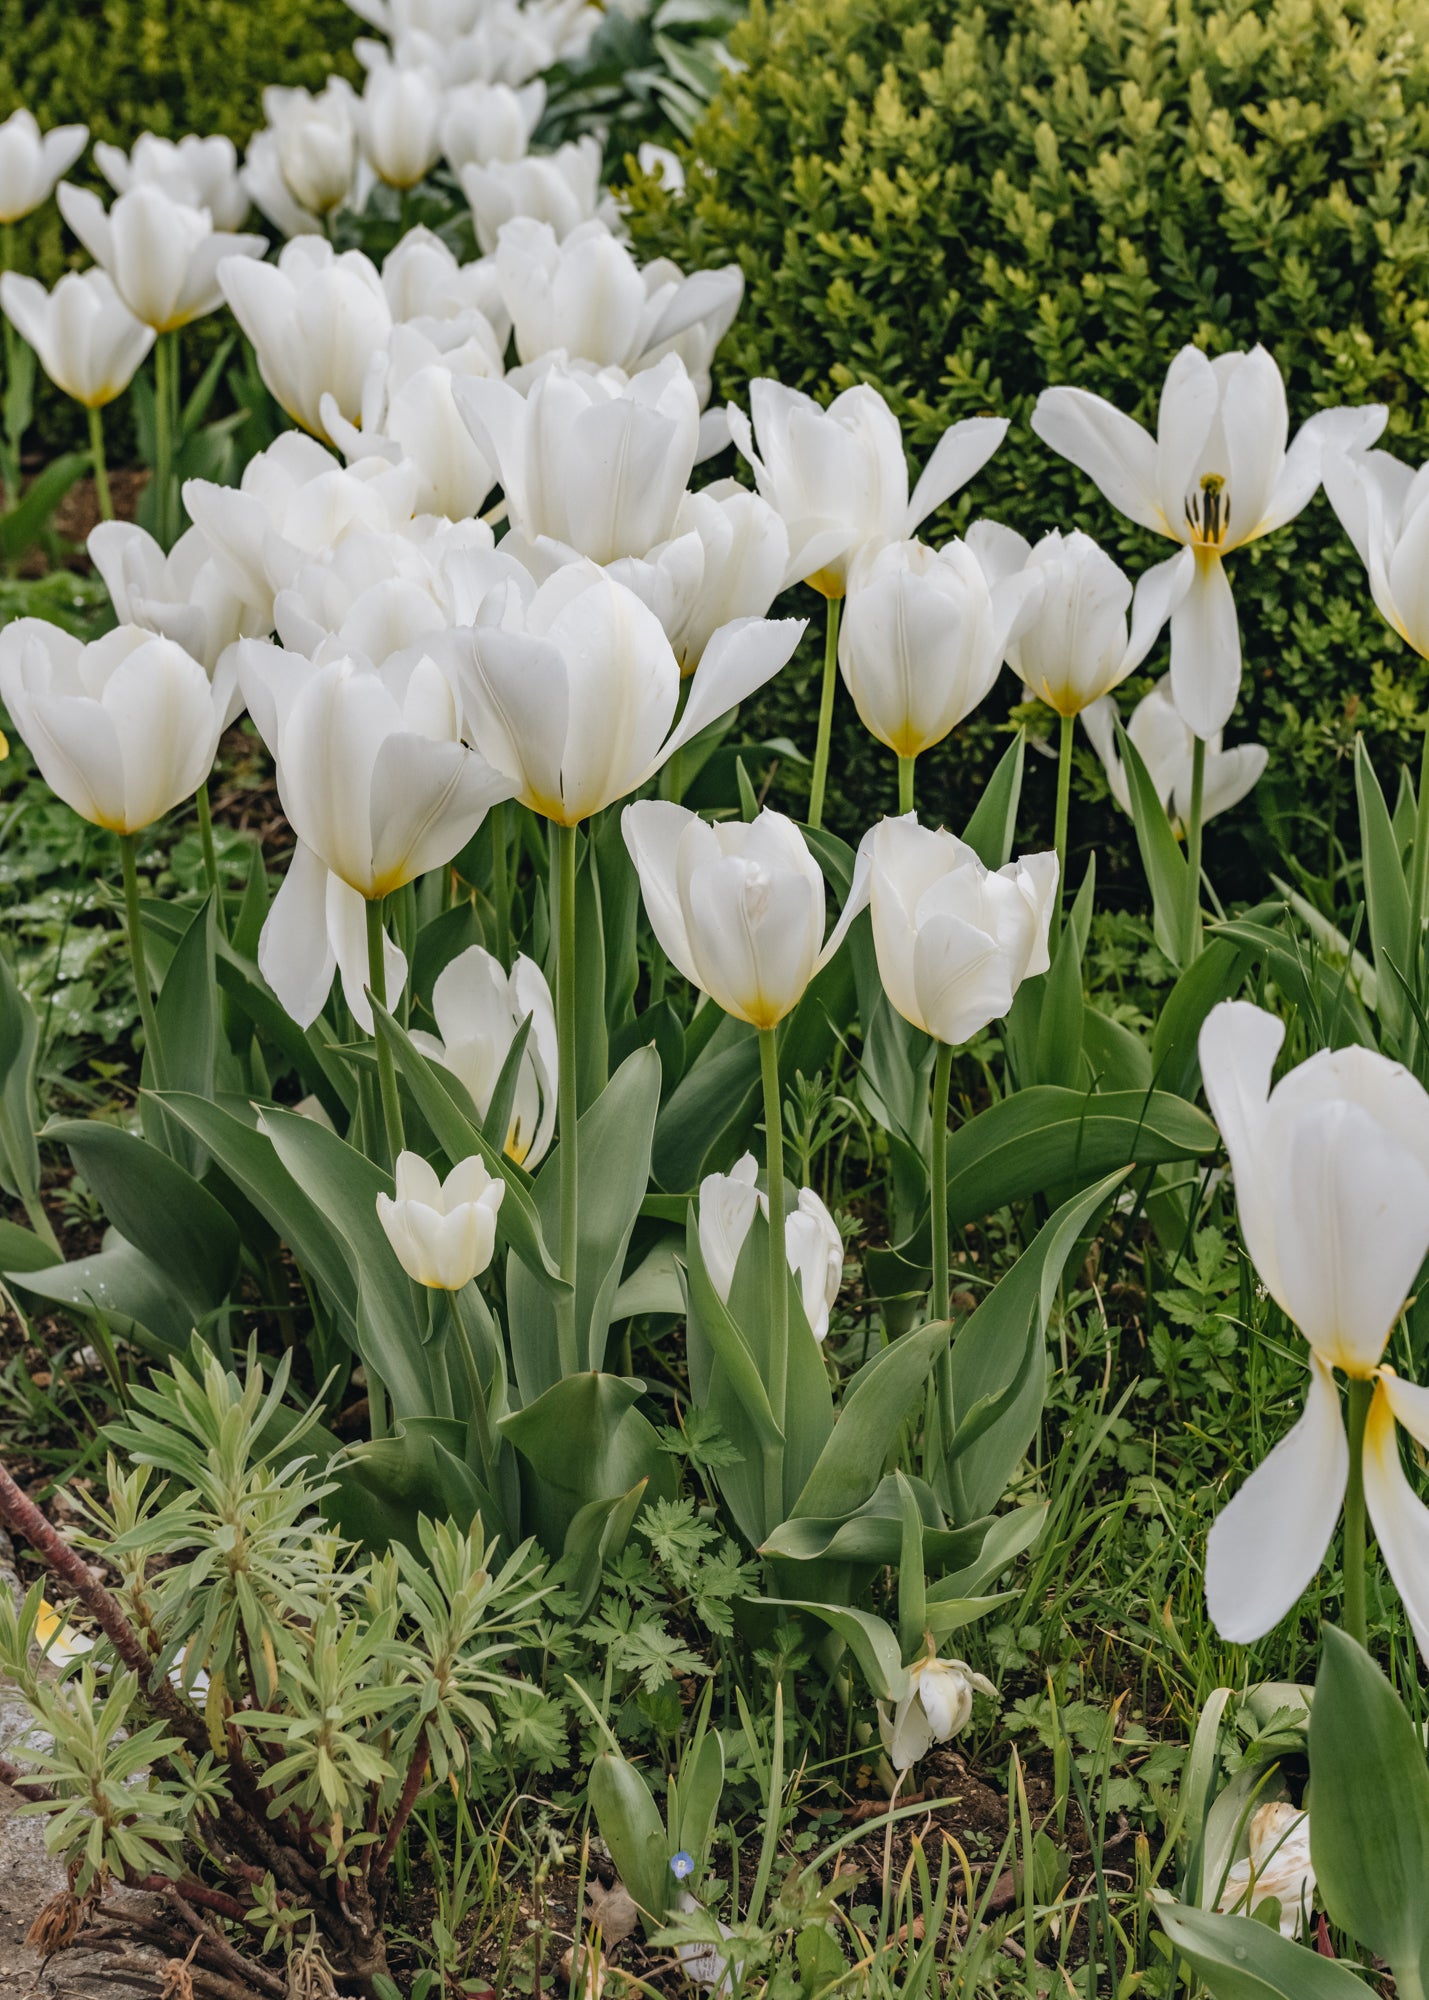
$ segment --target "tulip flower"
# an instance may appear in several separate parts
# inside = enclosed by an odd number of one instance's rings
[[[468,164],[457,174],[464,195],[472,210],[478,245],[487,254],[496,250],[501,226],[516,216],[528,216],[550,224],[559,239],[584,222],[611,211],[602,190],[600,141],[589,135],[546,155]]]
[[[104,270],[65,273],[49,294],[36,280],[7,271],[0,279],[0,306],[37,355],[48,377],[65,393],[89,410],[98,410],[122,394],[155,341],[154,331],[130,312]]]
[[[251,200],[239,173],[236,149],[231,139],[220,135],[201,137],[190,133],[176,141],[147,131],[138,137],[131,152],[99,140],[93,148],[94,162],[116,193],[122,195],[137,185],[155,185],[173,201],[208,212],[214,228],[230,231],[238,229],[247,216]]]
[[[396,1199],[380,1192],[375,1201],[381,1226],[406,1274],[417,1283],[436,1290],[457,1291],[488,1268],[495,1250],[496,1220],[506,1183],[491,1176],[480,1158],[474,1155],[459,1162],[442,1181],[422,1156],[403,1150],[394,1166]]]
[[[693,673],[718,627],[745,617],[763,618],[783,586],[788,566],[788,541],[783,522],[765,500],[730,479],[685,494],[677,509],[669,541],[654,546],[644,558],[621,558],[608,566],[608,573],[634,590],[655,612],[667,634],[683,674]]]
[[[480,379],[500,374],[501,360],[490,326],[474,312],[463,319],[429,324],[425,332],[412,325],[395,326],[385,355],[374,355],[360,390],[360,423],[349,422],[332,395],[324,391],[318,405],[321,428],[351,462],[376,454],[395,464],[407,459],[416,467],[419,481],[415,504],[420,512],[440,514],[454,520],[469,520],[483,507],[495,482],[495,473],[462,419],[453,395],[453,376]]]
[[[1395,1423],[1429,1443],[1429,1392],[1400,1380],[1380,1358],[1429,1247],[1429,1094],[1408,1071],[1368,1048],[1354,1047],[1317,1052],[1271,1088],[1271,1073],[1285,1033],[1283,1022],[1248,1002],[1222,1002],[1210,1012],[1200,1034],[1200,1061],[1208,1101],[1227,1145],[1245,1248],[1269,1293],[1308,1340],[1311,1374],[1305,1414],[1221,1512],[1209,1535],[1206,1560],[1207,1609],[1223,1637],[1242,1643],[1267,1633],[1293,1606],[1322,1564],[1347,1490],[1352,1456],[1332,1370],[1348,1377],[1351,1425],[1363,1439],[1363,1501],[1423,1652],[1429,1657],[1429,1512],[1411,1493],[1399,1459]],[[1363,1533],[1348,1536],[1345,1558],[1347,1629],[1364,1643]]]
[[[358,250],[338,255],[326,240],[303,235],[286,244],[275,265],[242,258],[224,259],[218,274],[223,293],[255,350],[262,379],[289,416],[323,442],[331,442],[319,412],[323,394],[330,395],[343,417],[354,421],[361,413],[363,386],[372,358],[385,348],[393,327],[390,310],[377,268]]]
[[[1250,1819],[1248,1831],[1249,1853],[1229,1868],[1216,1908],[1218,1913],[1254,1915],[1262,1903],[1273,1897],[1280,1905],[1278,1929],[1284,1938],[1298,1939],[1305,1930],[1317,1883],[1311,1859],[1310,1823],[1308,1814],[1281,1800],[1257,1806]]]
[[[350,197],[356,164],[357,144],[353,91],[344,78],[330,77],[321,94],[276,85],[265,88],[262,101],[268,129],[251,143],[245,161],[245,179],[255,202],[288,235],[321,228],[323,218],[342,206]]]
[[[175,330],[217,308],[223,296],[217,269],[224,258],[260,258],[268,246],[265,237],[215,230],[206,212],[174,200],[154,183],[140,183],[116,198],[107,213],[98,196],[71,183],[62,183],[57,194],[63,218],[94,259],[107,271],[129,311],[160,334]]]
[[[211,679],[225,650],[239,637],[264,635],[272,625],[263,608],[247,602],[233,590],[201,530],[189,529],[167,555],[148,532],[128,522],[104,522],[89,534],[88,552],[107,589],[118,621],[170,638],[199,663]],[[234,683],[233,700],[241,705],[241,692]]]
[[[431,1001],[441,1038],[413,1030],[414,1044],[462,1081],[480,1118],[485,1119],[515,1038],[527,1018],[532,1023],[521,1061],[503,1145],[507,1155],[531,1171],[547,1153],[555,1127],[559,1059],[554,1005],[546,979],[532,958],[519,954],[509,975],[495,956],[474,944],[450,962],[436,980]]]
[[[370,1036],[376,1025],[367,989],[371,975],[367,903],[300,841],[295,848],[260,935],[257,958],[263,977],[290,1017],[305,1029],[318,1017],[329,997],[335,971],[339,976],[344,1000],[359,1029]],[[407,985],[408,960],[384,929],[381,934],[382,988],[387,1004],[394,1004]]]
[[[912,537],[923,520],[971,479],[997,448],[1008,428],[1003,419],[971,418],[951,426],[939,442],[910,496],[900,424],[881,394],[864,383],[843,392],[825,409],[806,395],[766,378],[750,383],[750,415],[731,405],[727,416],[735,444],[754,470],[758,490],[781,514],[789,534],[792,578],[805,580],[829,600],[824,675],[809,810],[810,825],[820,826],[825,794],[838,645],[838,602],[845,595],[851,563],[860,555]]]
[[[89,137],[87,126],[80,124],[57,126],[42,134],[33,113],[21,106],[0,123],[0,225],[8,227],[44,205],[63,176],[79,158]]]
[[[506,84],[475,80],[446,91],[439,128],[442,155],[456,176],[469,165],[485,166],[494,161],[517,161],[526,155],[530,140],[545,111],[546,84],[539,79],[516,91]]]
[[[971,1718],[975,1691],[995,1698],[997,1690],[992,1683],[961,1660],[939,1660],[929,1642],[927,1654],[909,1668],[909,1691],[890,1710],[883,1702],[878,1704],[880,1736],[886,1753],[899,1776],[922,1758],[935,1742],[946,1742],[964,1729]]]
[[[686,179],[684,167],[678,156],[668,148],[649,141],[641,143],[637,150],[637,165],[641,173],[656,179],[666,191],[677,196],[685,191]]]
[[[1308,504],[1320,482],[1323,453],[1374,443],[1388,416],[1382,405],[1320,411],[1303,426],[1287,451],[1288,413],[1283,379],[1273,357],[1261,346],[1212,358],[1188,345],[1172,361],[1163,385],[1156,438],[1099,396],[1068,386],[1042,392],[1031,425],[1042,440],[1085,473],[1126,517],[1193,550],[1195,577],[1171,618],[1171,673],[1176,704],[1197,737],[1205,740],[1223,730],[1236,702],[1241,672],[1241,648],[1234,602],[1222,565],[1225,555],[1284,526]]]
[[[728,1174],[710,1174],[699,1184],[698,1221],[701,1257],[718,1296],[727,1304],[739,1258],[758,1209],[769,1220],[769,1200],[756,1188],[757,1166],[753,1153],[746,1153]],[[785,1256],[798,1282],[805,1315],[816,1342],[823,1343],[842,1280],[843,1248],[840,1232],[824,1203],[811,1188],[800,1189],[797,1204],[785,1221]]]
[[[1162,680],[1138,703],[1126,725],[1126,735],[1138,752],[1179,837],[1188,823],[1192,795],[1194,736],[1176,710],[1169,677]],[[1206,821],[1238,804],[1257,783],[1269,759],[1264,746],[1246,744],[1224,751],[1219,734],[1205,744],[1202,815]],[[1111,794],[1123,811],[1131,813],[1129,782],[1117,748],[1115,729],[1117,709],[1109,695],[1085,708],[1080,717],[1103,765]]]
[[[699,446],[698,398],[682,362],[671,356],[656,367],[629,379],[617,370],[581,374],[557,361],[523,395],[507,382],[461,379],[452,384],[457,404],[485,458],[497,469],[513,527],[528,540],[546,537],[599,564],[645,553],[670,536]]]
[[[397,66],[384,57],[371,63],[355,113],[357,135],[365,158],[380,179],[398,190],[410,190],[424,178],[441,155],[441,129],[444,95],[439,78],[428,68]]]
[[[911,810],[914,763],[919,754],[942,739],[984,699],[999,674],[1015,622],[1024,615],[1029,582],[1015,575],[991,585],[970,545],[954,541],[938,552],[915,540],[889,543],[860,562],[853,572],[839,637],[839,666],[864,726],[898,757],[900,810]]]

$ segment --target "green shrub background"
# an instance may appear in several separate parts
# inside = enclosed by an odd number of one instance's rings
[[[765,373],[825,398],[860,378],[878,385],[900,415],[916,463],[951,420],[983,411],[1009,415],[1014,426],[1000,454],[931,529],[939,539],[984,511],[1029,533],[1077,524],[1095,535],[1135,574],[1171,547],[1123,521],[1089,484],[1036,441],[1026,424],[1038,390],[1053,382],[1083,384],[1151,424],[1166,363],[1184,341],[1218,351],[1264,341],[1286,371],[1293,427],[1317,406],[1378,399],[1391,405],[1390,447],[1417,462],[1429,448],[1423,388],[1429,375],[1429,9],[1419,0],[1237,0],[1219,9],[1189,0],[757,0],[732,45],[742,64],[696,132],[686,200],[638,183],[632,225],[638,250],[703,265],[738,258],[749,280],[745,305],[719,357],[716,392],[743,401],[746,380]],[[1354,556],[1323,496],[1291,528],[1229,560],[1248,668],[1229,740],[1257,736],[1271,747],[1271,770],[1251,803],[1212,830],[1207,862],[1218,884],[1260,895],[1273,844],[1316,867],[1353,815],[1351,743],[1363,728],[1385,771],[1413,748],[1427,672],[1379,623]],[[920,764],[920,802],[958,823],[996,752],[1012,681],[978,719]],[[834,823],[851,832],[891,802],[890,760],[860,730],[845,696],[834,760]],[[813,697],[785,691],[765,719],[811,742]],[[1107,846],[1114,808],[1074,815],[1074,836]],[[1034,797],[1050,829],[1049,766],[1033,758]],[[1081,782],[1105,796],[1088,751]]]

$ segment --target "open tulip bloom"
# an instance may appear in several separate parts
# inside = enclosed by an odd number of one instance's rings
[[[669,540],[652,548],[644,558],[622,558],[607,566],[609,575],[630,587],[656,613],[674,649],[682,674],[693,673],[718,627],[743,617],[763,618],[786,582],[789,548],[783,522],[765,500],[732,480],[721,480],[682,497]]]
[[[714,1289],[723,1302],[728,1303],[738,1261],[758,1210],[768,1221],[769,1200],[757,1187],[757,1163],[752,1153],[746,1153],[728,1174],[710,1174],[701,1181],[698,1198],[698,1231],[701,1256]],[[825,1204],[813,1189],[803,1187],[785,1221],[785,1250],[788,1267],[797,1279],[806,1320],[816,1342],[822,1343],[827,1335],[830,1313],[837,1299],[843,1272],[843,1246],[840,1232]]]
[[[1381,405],[1320,411],[1304,424],[1287,450],[1288,410],[1280,368],[1263,347],[1211,357],[1189,345],[1175,356],[1164,379],[1156,438],[1106,400],[1079,388],[1060,386],[1042,392],[1031,423],[1039,437],[1093,480],[1108,500],[1128,518],[1191,549],[1195,575],[1171,617],[1171,672],[1177,707],[1198,738],[1209,739],[1224,728],[1236,701],[1242,669],[1237,614],[1222,558],[1285,525],[1311,500],[1320,482],[1324,452],[1373,444],[1388,416]]]
[[[1225,1638],[1244,1643],[1264,1635],[1293,1607],[1324,1561],[1352,1475],[1352,1455],[1333,1372],[1338,1368],[1349,1380],[1351,1430],[1362,1435],[1363,1502],[1422,1651],[1429,1659],[1429,1511],[1412,1492],[1401,1463],[1396,1425],[1429,1446],[1429,1391],[1403,1381],[1381,1360],[1391,1332],[1429,1249],[1429,1095],[1409,1072],[1370,1049],[1353,1047],[1317,1053],[1271,1087],[1272,1069],[1285,1033],[1283,1022],[1247,1002],[1223,1002],[1211,1011],[1200,1035],[1200,1058],[1206,1093],[1230,1155],[1244,1245],[1269,1293],[1300,1329],[1310,1346],[1310,1382],[1305,1413],[1220,1514],[1207,1540],[1206,1589],[1209,1614]],[[1346,1546],[1346,1626],[1363,1639],[1363,1546]]]
[[[223,258],[217,270],[218,282],[243,331],[253,345],[262,379],[289,417],[323,442],[331,442],[319,409],[325,395],[331,396],[341,414],[351,422],[361,415],[363,388],[373,356],[385,349],[392,330],[392,314],[378,269],[358,250],[337,255],[325,239],[303,235],[286,245],[274,265],[243,256]]]
[[[558,1050],[555,1011],[546,977],[530,957],[518,953],[509,975],[495,955],[474,944],[454,958],[435,980],[431,1003],[440,1036],[413,1030],[412,1039],[421,1050],[452,1073],[464,1084],[481,1119],[485,1119],[517,1033],[529,1018],[530,1029],[520,1064],[503,1148],[508,1156],[531,1172],[544,1157],[554,1135],[557,1101]]]
[[[1126,737],[1138,752],[1178,836],[1185,831],[1191,809],[1195,737],[1176,709],[1169,678],[1162,679],[1137,705],[1126,724]],[[1250,792],[1266,768],[1269,754],[1262,745],[1244,744],[1225,751],[1219,734],[1205,742],[1202,817],[1205,822],[1234,806]],[[1115,701],[1109,694],[1082,711],[1082,722],[1102,763],[1112,796],[1125,813],[1132,813],[1129,780],[1117,746]]]
[[[181,327],[217,308],[222,299],[217,267],[225,257],[261,258],[268,245],[263,236],[216,231],[207,212],[175,200],[153,182],[141,182],[116,198],[107,212],[97,194],[69,182],[61,185],[57,196],[63,218],[97,263],[108,272],[124,302],[135,316],[161,334]]]
[[[58,126],[43,133],[30,110],[20,106],[0,124],[0,226],[8,226],[26,217],[48,200],[59,180],[80,157],[88,139],[88,127],[81,124]]]
[[[176,141],[152,132],[143,132],[128,155],[118,146],[98,140],[93,149],[94,162],[118,195],[138,185],[154,185],[173,200],[196,209],[206,210],[215,228],[228,231],[237,230],[248,214],[250,199],[239,172],[235,145],[227,136],[186,134]]]

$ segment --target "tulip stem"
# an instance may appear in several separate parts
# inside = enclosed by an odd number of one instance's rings
[[[1344,1630],[1362,1646],[1367,1645],[1366,1580],[1366,1519],[1363,1480],[1363,1448],[1365,1428],[1375,1384],[1369,1380],[1353,1378],[1348,1382],[1348,1417],[1349,1466],[1344,1513]]]
[[[1199,954],[1201,940],[1200,919],[1203,803],[1206,756],[1206,744],[1204,738],[1196,737],[1193,748],[1191,800],[1187,834],[1187,878],[1183,941],[1183,967]]]
[[[115,518],[108,476],[104,441],[102,411],[97,407],[90,407],[87,412],[92,463],[98,509],[101,520],[108,522]]]
[[[560,1274],[570,1289],[557,1304],[557,1327],[562,1375],[572,1375],[580,1369],[575,1289],[578,1259],[578,1124],[576,987],[577,969],[576,879],[577,827],[558,825],[552,827],[556,843],[558,924],[557,981],[558,1043],[558,1119],[561,1211]]]
[[[374,1028],[380,1093],[389,1164],[394,1168],[404,1146],[403,1123],[392,1050],[374,1022]],[[383,926],[383,900],[375,898],[365,902],[368,958],[368,983],[374,1002],[385,1009],[387,1001],[385,973],[385,940]]]
[[[22,483],[21,463],[22,429],[11,432],[7,428],[3,451],[3,481],[0,485],[0,511],[8,511],[19,502]],[[21,365],[20,350],[24,343],[9,319],[4,317],[3,325],[6,393],[8,397]],[[9,271],[18,270],[14,223],[0,224],[0,268]]]
[[[195,798],[206,885],[214,902],[216,919],[220,932],[225,932],[223,907],[219,889],[219,880],[213,831],[211,805],[208,783],[206,779],[197,789]]]
[[[493,1451],[488,1418],[486,1395],[470,1334],[458,1303],[458,1294],[448,1291],[445,1295],[454,1337],[466,1382],[469,1401],[467,1440],[467,1463],[479,1471],[488,1487],[492,1484]],[[472,1296],[479,1298],[473,1289]]]
[[[139,888],[136,864],[137,834],[121,833],[119,837],[128,945],[141,1019],[155,1085],[161,1091],[167,1088],[156,1012],[143,943]]]
[[[160,332],[154,344],[155,455],[153,473],[156,499],[154,511],[155,537],[167,553],[176,538],[176,509],[174,503],[174,459],[177,404],[176,334]]]
[[[507,809],[504,801],[492,807],[489,816],[492,844],[492,898],[495,917],[496,954],[504,970],[510,972],[512,944],[507,839]]]
[[[1070,793],[1075,725],[1075,715],[1059,715],[1058,770],[1054,830],[1054,842],[1058,865],[1057,895],[1054,907],[1052,931],[1054,937],[1060,934],[1067,868],[1067,853]]]
[[[783,1156],[782,1097],[779,1073],[777,1029],[765,1028],[759,1034],[766,1146],[769,1237],[768,1247],[771,1409],[778,1429],[784,1431],[787,1403],[788,1348],[788,1273],[785,1237],[785,1189]]]
[[[1421,992],[1420,975],[1423,933],[1426,910],[1426,887],[1429,883],[1429,727],[1426,727],[1421,760],[1411,881],[1407,972],[1414,996],[1418,998]],[[1406,1054],[1406,1065],[1413,1068],[1417,1051],[1417,1024],[1412,1023],[1409,1032],[1409,1044]]]
[[[954,1046],[941,1040],[937,1042],[932,1085],[930,1171],[931,1184],[932,1286],[932,1316],[936,1322],[950,1319],[950,1277],[947,1166],[951,1074]],[[945,1453],[951,1444],[953,1416],[951,1348],[946,1344],[939,1353],[936,1371],[940,1422]]]
[[[827,601],[826,641],[815,757],[808,817],[809,827],[821,829],[827,781],[837,665],[840,600],[831,596]]]
[[[901,816],[915,811],[914,787],[916,756],[898,756],[898,811]]]

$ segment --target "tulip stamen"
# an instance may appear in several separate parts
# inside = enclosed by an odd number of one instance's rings
[[[1230,518],[1230,501],[1224,475],[1208,473],[1202,476],[1199,488],[1188,495],[1185,504],[1186,519],[1196,542],[1207,547],[1220,547],[1228,535]]]

